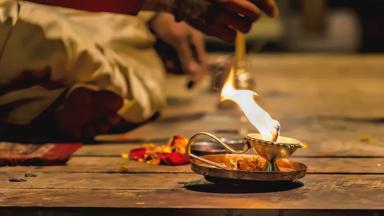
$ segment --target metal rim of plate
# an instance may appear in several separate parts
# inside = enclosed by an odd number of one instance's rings
[[[230,151],[215,142],[211,141],[196,141],[198,142],[194,142],[193,146],[191,147],[191,151],[200,155],[215,154],[219,154],[230,153]],[[228,145],[235,149],[239,149],[247,145],[246,140],[242,139],[237,139],[231,140],[223,139],[221,138],[222,141]]]
[[[280,167],[291,169],[288,171],[275,171],[271,172],[263,171],[253,171],[237,170],[223,169],[212,166],[205,163],[196,159],[191,159],[191,167],[194,172],[202,175],[209,178],[210,177],[221,179],[225,179],[234,181],[238,180],[239,184],[243,181],[266,182],[287,182],[296,180],[302,178],[306,175],[307,170],[307,166],[303,163],[292,161],[285,159],[277,161]],[[213,161],[218,162],[217,158],[218,159],[227,158],[233,156],[233,154],[218,154],[214,155],[200,156],[204,158],[204,159]],[[256,155],[242,154],[244,155],[237,155],[237,157],[260,157]]]
[[[304,146],[302,143],[292,138],[284,137],[285,138],[293,141],[290,143],[276,141],[276,142],[265,140],[261,139],[261,137],[259,134],[255,134],[255,133],[253,134],[248,134],[245,139],[247,141],[252,141],[257,142],[264,145],[275,145],[287,148],[303,148]],[[257,137],[254,136],[258,135]],[[252,136],[250,135],[254,135]]]

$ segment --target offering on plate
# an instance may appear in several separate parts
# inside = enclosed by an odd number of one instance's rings
[[[189,158],[186,152],[186,148],[188,141],[188,139],[182,136],[177,135],[172,137],[167,144],[163,145],[157,145],[152,143],[144,144],[139,148],[134,149],[127,153],[122,154],[122,157],[128,159],[146,163],[152,165],[173,165],[171,166],[179,165],[183,165],[189,163]]]

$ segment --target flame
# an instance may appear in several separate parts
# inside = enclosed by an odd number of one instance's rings
[[[280,126],[279,122],[275,120],[265,111],[256,103],[255,98],[258,94],[250,90],[239,90],[234,87],[235,77],[235,71],[232,67],[231,70],[221,92],[221,101],[230,100],[234,102],[239,105],[241,109],[247,118],[251,123],[259,132],[263,139],[267,140],[276,141],[279,135],[279,130]]]

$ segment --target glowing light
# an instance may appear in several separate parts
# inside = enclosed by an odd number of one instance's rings
[[[258,130],[263,139],[272,141],[276,141],[279,135],[279,130],[280,126],[279,122],[275,120],[265,111],[256,103],[255,98],[258,94],[250,90],[242,90],[236,89],[234,84],[235,80],[235,72],[233,68],[232,68],[226,81],[222,89],[221,94],[221,101],[230,100],[238,104],[250,123]]]

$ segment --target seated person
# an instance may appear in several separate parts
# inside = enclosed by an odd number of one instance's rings
[[[85,0],[81,1],[57,0],[32,0],[28,1],[0,0],[0,137],[6,137],[14,131],[19,136],[22,131],[39,136],[52,135],[65,138],[90,138],[100,133],[106,133],[117,126],[131,127],[146,121],[156,114],[164,104],[164,97],[162,86],[164,79],[164,67],[153,47],[156,36],[170,44],[177,52],[185,70],[191,74],[193,79],[199,80],[205,70],[204,50],[201,39],[197,31],[184,22],[175,22],[174,17],[184,20],[205,33],[219,37],[227,41],[233,41],[236,30],[247,32],[253,22],[259,17],[262,9],[271,16],[277,16],[277,10],[273,0],[257,0],[259,7],[247,0],[208,1],[202,0]],[[189,44],[190,40],[195,45],[199,60],[194,60]],[[141,9],[149,9],[156,12],[145,12],[133,17]],[[103,11],[112,13],[94,13]]]

